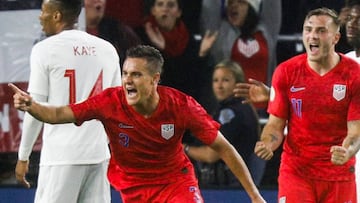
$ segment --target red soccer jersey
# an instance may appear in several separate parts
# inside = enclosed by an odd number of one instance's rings
[[[91,119],[98,119],[102,122],[109,137],[112,157],[108,175],[110,181],[117,190],[121,189],[144,184],[168,183],[176,181],[177,177],[184,176],[191,178],[195,178],[193,167],[187,156],[183,153],[182,144],[182,139],[184,132],[188,129],[199,139],[207,144],[211,144],[215,139],[220,125],[212,119],[200,105],[192,98],[174,89],[160,86],[159,85],[158,90],[160,97],[160,101],[156,110],[149,118],[145,118],[128,105],[122,87],[112,88],[107,89],[102,93],[83,102],[83,103],[71,105],[78,124]]]
[[[269,113],[288,120],[288,133],[284,142],[281,166],[281,170],[291,170],[296,174],[322,180],[350,180],[354,179],[354,169],[355,159],[351,158],[345,165],[337,166],[331,163],[330,147],[334,145],[342,145],[343,140],[347,135],[347,121],[356,120],[360,120],[360,70],[359,66],[356,62],[341,54],[341,61],[329,72],[322,76],[315,72],[308,66],[306,54],[302,54],[287,61],[279,65],[275,71],[272,82],[272,90],[268,110]]]

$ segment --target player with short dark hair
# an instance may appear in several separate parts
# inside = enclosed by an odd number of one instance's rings
[[[27,111],[38,119],[50,123],[75,123],[82,126],[89,120],[97,119],[102,122],[108,135],[111,149],[111,161],[108,176],[111,183],[121,194],[123,202],[127,203],[138,202],[203,202],[192,164],[183,151],[182,142],[183,135],[186,130],[190,130],[197,138],[217,152],[239,180],[250,197],[253,203],[265,203],[263,199],[255,185],[243,160],[233,147],[224,137],[219,130],[220,125],[211,118],[204,109],[191,97],[175,89],[159,85],[161,70],[163,59],[159,51],[149,46],[142,45],[128,49],[122,72],[122,86],[107,89],[101,93],[80,103],[57,107],[42,105],[34,101],[31,97],[14,86],[10,85],[15,92],[14,99],[14,106],[21,110]]]
[[[66,105],[82,101],[91,96],[95,95],[107,87],[120,85],[121,81],[119,58],[115,49],[109,42],[82,31],[75,29],[82,6],[81,0],[44,0],[39,18],[44,32],[48,37],[34,45],[30,59],[30,75],[28,91],[34,100],[52,105]],[[79,127],[72,124],[52,125],[44,124],[38,183],[35,198],[35,203],[93,202],[110,203],[111,199],[109,182],[106,175],[110,156],[106,134],[102,125],[99,121],[93,120]],[[29,166],[29,158],[34,144],[41,130],[43,123],[26,113],[24,117],[22,136],[19,148],[18,160],[15,171],[17,180],[29,188],[30,186],[25,177]]]

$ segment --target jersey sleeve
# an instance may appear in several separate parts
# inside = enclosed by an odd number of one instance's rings
[[[190,129],[191,133],[205,144],[209,145],[213,143],[216,138],[218,132],[220,128],[220,124],[214,120],[213,119],[200,104],[195,101],[196,100],[191,97],[187,97],[188,111],[185,111],[187,119],[186,121],[190,127]]]
[[[270,91],[270,99],[268,105],[268,113],[276,116],[282,118],[286,119],[288,118],[288,114],[289,108],[287,98],[288,90],[287,79],[285,70],[285,66],[281,65],[279,67],[275,69],[274,74],[272,80],[272,85]]]
[[[76,120],[75,124],[79,126],[84,122],[90,120],[94,119],[103,120],[103,116],[101,115],[106,115],[106,113],[112,113],[110,112],[106,112],[106,102],[108,101],[106,95],[108,91],[107,92],[106,90],[102,92],[85,100],[85,101],[79,103],[71,104],[69,106],[72,110],[75,118]]]
[[[18,155],[18,159],[24,161],[29,160],[30,155],[32,151],[34,145],[37,139],[40,134],[43,124],[42,122],[36,119],[28,113],[25,113],[24,118],[22,132],[21,139],[19,147]],[[43,96],[32,94],[33,99],[37,101],[38,102],[46,102],[47,98]]]
[[[83,102],[74,104],[74,103],[69,105],[69,106],[73,112],[75,119],[76,120],[75,125],[80,126],[82,125],[82,123],[88,120],[90,120],[91,116],[90,114],[91,110],[90,101],[94,99],[95,95],[94,97],[91,97],[91,98],[84,101]]]
[[[49,89],[49,79],[45,64],[46,64],[46,58],[48,57],[43,55],[48,52],[47,51],[43,51],[44,47],[41,42],[37,44],[33,47],[33,48],[30,55],[30,75],[28,88],[28,92],[35,94],[44,96],[48,96]]]

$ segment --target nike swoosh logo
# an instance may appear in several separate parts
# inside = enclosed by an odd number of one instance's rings
[[[300,91],[305,90],[305,87],[294,87],[293,85],[290,89],[291,92],[299,92]]]

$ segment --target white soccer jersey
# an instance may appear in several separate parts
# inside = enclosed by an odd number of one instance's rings
[[[119,57],[115,49],[109,42],[79,30],[65,30],[38,43],[33,47],[30,60],[31,69],[28,92],[33,95],[38,95],[48,99],[45,101],[51,105],[65,105],[82,101],[110,86],[117,86],[121,84],[121,77],[119,61]],[[110,157],[107,139],[104,129],[101,123],[96,120],[92,120],[78,127],[73,124],[52,125],[48,124],[44,124],[43,138],[40,165],[81,164],[89,164],[98,163]],[[19,151],[19,159],[26,160],[30,155],[33,144],[36,139],[38,133],[35,133],[30,129],[31,125],[26,125],[24,120],[24,129]]]
[[[360,65],[360,57],[357,57],[355,51],[351,51],[347,53],[346,56],[347,56],[358,62]]]

